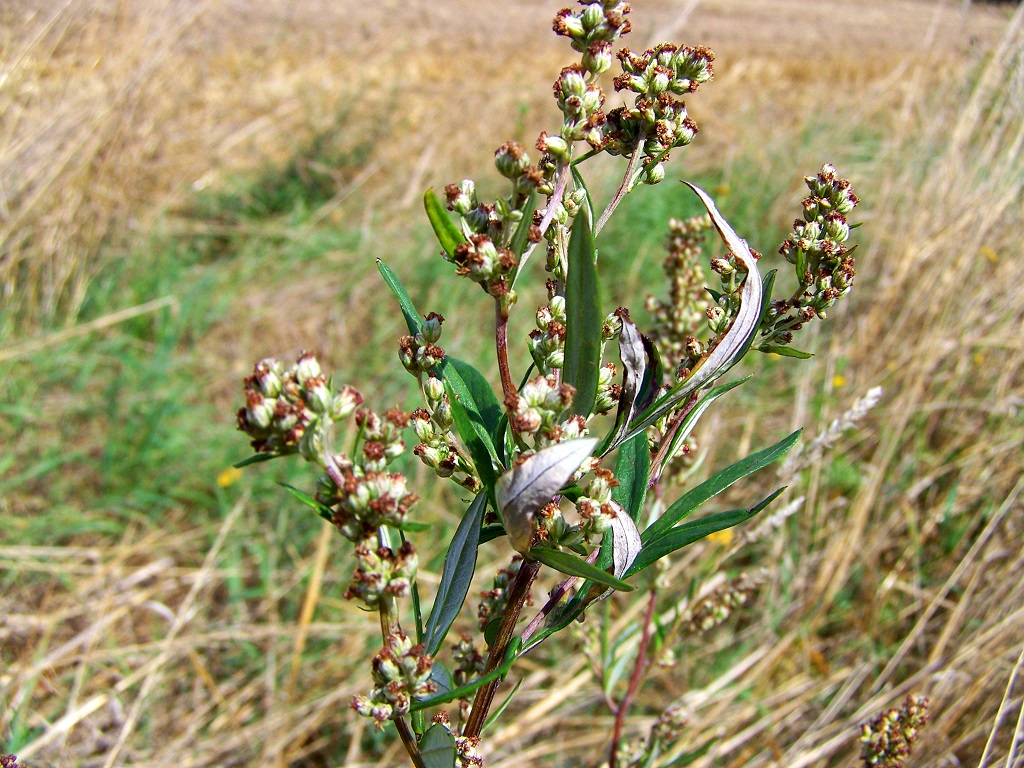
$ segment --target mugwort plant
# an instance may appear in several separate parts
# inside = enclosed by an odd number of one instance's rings
[[[649,659],[661,563],[686,546],[751,519],[776,499],[782,488],[746,508],[698,516],[701,506],[734,483],[782,457],[799,440],[796,432],[720,471],[668,502],[671,478],[692,447],[691,433],[708,408],[746,380],[720,381],[749,352],[808,357],[791,346],[796,334],[850,292],[855,277],[848,218],[859,200],[831,164],[805,179],[809,192],[780,256],[792,267],[796,290],[774,297],[775,271],[759,271],[760,256],[735,232],[707,192],[685,181],[707,214],[669,224],[667,299],[646,299],[655,326],[644,334],[624,307],[608,313],[601,302],[597,237],[626,194],[663,181],[670,156],[692,142],[698,130],[682,99],[712,79],[714,54],[706,47],[662,44],[638,54],[615,45],[630,29],[628,3],[604,0],[557,13],[553,31],[568,40],[578,58],[559,73],[552,90],[562,121],[557,130],[539,134],[535,161],[521,144],[509,141],[494,153],[496,169],[507,182],[507,195],[484,202],[470,179],[424,195],[427,218],[455,275],[475,282],[493,305],[497,393],[486,375],[441,346],[444,316],[420,313],[396,274],[380,259],[376,265],[404,315],[409,332],[398,340],[398,358],[416,382],[422,404],[412,412],[370,409],[357,389],[328,377],[310,352],[290,364],[262,359],[245,382],[245,403],[238,413],[238,427],[250,437],[255,455],[241,464],[295,454],[318,468],[315,492],[288,489],[352,543],[355,568],[345,596],[377,615],[382,646],[372,661],[368,691],[351,702],[356,711],[382,725],[393,723],[413,765],[424,768],[482,765],[481,733],[507,703],[494,707],[496,693],[519,659],[542,643],[550,643],[614,592],[646,591],[648,608],[627,689],[603,681],[616,716],[607,765],[651,765],[686,721],[679,707],[668,707],[645,741],[630,745],[623,741],[623,721]],[[468,500],[447,548],[438,588],[430,600],[417,580],[417,536],[429,526],[417,517],[418,497],[392,465],[412,433],[415,455],[440,478],[457,484]],[[524,341],[533,360],[527,372],[511,370],[508,327],[520,281],[540,278],[543,269],[548,301],[535,310],[536,327]],[[764,576],[743,574],[696,603],[683,621],[691,632],[706,632],[751,596]],[[461,633],[452,645],[448,637],[468,598],[479,558],[499,558],[501,537],[515,550],[477,609],[478,634]],[[604,153],[624,162],[621,182],[602,209],[582,175],[585,162]],[[562,580],[540,607],[531,609],[530,589],[542,568],[557,571]],[[704,288],[703,240],[714,233],[724,245],[708,263],[716,284]],[[608,110],[600,79],[618,61],[621,72],[610,82],[624,104]],[[356,439],[347,452],[338,446],[342,426],[354,427]]]

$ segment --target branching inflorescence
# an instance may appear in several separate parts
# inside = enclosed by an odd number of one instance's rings
[[[401,364],[417,381],[422,405],[409,414],[393,409],[378,415],[350,386],[333,386],[309,352],[288,367],[273,359],[261,360],[245,383],[245,404],[238,413],[239,428],[250,435],[257,459],[297,454],[320,469],[314,494],[288,489],[330,523],[354,546],[355,568],[345,596],[378,615],[383,646],[372,661],[372,688],[351,705],[380,726],[393,721],[413,763],[452,766],[480,765],[480,736],[498,686],[520,656],[567,627],[612,591],[631,591],[630,578],[701,538],[747,520],[764,508],[781,490],[746,508],[688,520],[698,506],[739,479],[778,459],[798,440],[796,433],[722,471],[671,504],[646,504],[674,458],[686,452],[686,440],[706,409],[743,380],[720,385],[716,381],[751,350],[801,356],[789,347],[795,333],[849,292],[855,274],[847,218],[858,199],[830,164],[806,179],[810,194],[780,254],[794,267],[797,289],[784,299],[771,298],[774,274],[760,275],[757,254],[736,234],[707,194],[691,185],[706,213],[670,226],[668,300],[647,299],[656,328],[643,335],[624,307],[607,314],[600,306],[596,236],[627,193],[663,181],[672,150],[691,144],[698,130],[682,100],[712,78],[713,53],[705,47],[662,44],[639,54],[613,46],[630,29],[628,4],[607,0],[559,11],[553,27],[580,57],[561,71],[552,87],[562,126],[539,135],[535,164],[524,146],[508,141],[494,155],[496,168],[509,185],[506,195],[485,203],[471,180],[446,186],[443,202],[428,189],[423,201],[443,257],[494,301],[497,394],[485,375],[440,346],[444,316],[419,313],[398,278],[383,261],[377,266],[401,306],[409,332],[397,342]],[[409,427],[417,440],[412,452],[437,475],[473,497],[448,545],[440,584],[428,616],[421,615],[421,599],[401,602],[418,592],[415,535],[428,526],[414,519],[418,497],[391,465],[405,450]],[[532,359],[530,370],[515,377],[509,365],[508,320],[530,257],[543,246],[547,301],[535,311],[535,328],[525,341]],[[485,593],[476,613],[480,638],[461,631],[448,663],[437,660],[471,590],[478,553],[503,536],[517,553]],[[739,575],[678,619],[693,632],[708,631],[745,603],[764,579]],[[632,676],[617,701],[608,693],[617,719],[608,764],[619,764],[623,720],[646,668],[660,581],[647,578],[648,614]],[[600,213],[579,168],[598,153],[624,158],[622,181]],[[684,716],[670,707],[636,753],[648,765],[682,727]],[[533,582],[542,566],[562,573],[562,582],[526,622]],[[704,290],[703,240],[714,229],[726,250],[709,261],[720,285]],[[608,111],[599,79],[618,59],[622,71],[611,83],[627,102]],[[453,701],[454,712],[438,711],[429,724],[425,713]],[[342,436],[356,435],[348,452],[337,448]]]

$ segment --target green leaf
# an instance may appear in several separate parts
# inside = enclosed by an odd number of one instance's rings
[[[449,630],[461,609],[469,592],[476,565],[482,523],[487,504],[487,494],[481,491],[470,505],[456,531],[446,554],[435,601],[427,622],[425,635],[426,653],[433,655],[440,649]]]
[[[480,538],[479,544],[483,544],[501,537],[507,535],[503,525],[499,523],[495,523],[483,527]]]
[[[647,543],[627,572],[627,576],[640,572],[658,560],[715,532],[726,529],[747,521],[760,512],[783,491],[784,487],[777,490],[753,507],[746,509],[733,510],[714,514],[677,526],[661,536]]]
[[[424,206],[432,228],[441,246],[450,257],[454,256],[455,248],[467,240],[435,193],[431,187],[424,193]]]
[[[427,531],[433,527],[432,524],[408,520],[399,525],[398,529],[407,533],[415,533]]]
[[[493,443],[500,443],[501,419],[504,411],[486,377],[472,365],[461,360],[449,356],[444,358],[441,368],[441,376],[446,379],[450,378],[450,374],[453,369],[458,374],[471,396],[483,423]]]
[[[797,430],[774,445],[746,457],[723,470],[689,491],[681,497],[667,509],[663,515],[643,532],[642,539],[645,545],[657,539],[707,501],[739,480],[768,465],[780,458],[794,445],[799,438],[801,430]]]
[[[755,348],[759,351],[768,354],[776,354],[785,357],[800,359],[809,359],[814,356],[810,353],[794,349],[787,346],[766,344]]]
[[[232,467],[240,469],[252,465],[272,460],[281,457],[281,454],[267,453],[257,453],[233,464]]]
[[[435,659],[431,667],[430,678],[437,686],[437,690],[441,692],[447,692],[454,688],[454,682],[451,672],[445,664],[439,660]]]
[[[508,246],[518,257],[522,257],[528,245],[528,239],[537,205],[537,189],[532,189],[520,210],[524,213]],[[523,266],[521,262],[517,271],[521,271]]]
[[[444,378],[445,389],[449,399],[453,421],[456,430],[469,451],[481,480],[489,492],[494,488],[497,477],[495,466],[498,460],[492,440],[474,399],[471,393],[453,367]]]
[[[614,475],[620,483],[612,491],[612,499],[625,509],[634,523],[639,521],[648,489],[648,478],[650,467],[650,455],[646,434],[640,434],[619,446]]]
[[[590,416],[597,392],[601,352],[602,319],[596,265],[596,248],[590,220],[583,209],[577,216],[573,224],[568,247],[568,266],[566,286],[566,335],[564,353],[563,382],[573,386],[576,392],[571,411],[573,415]]]
[[[486,646],[492,648],[497,639],[501,623],[501,616],[499,615],[488,622],[485,627],[483,634]]]
[[[590,222],[596,221],[596,214],[593,205],[593,198],[590,193],[584,178],[582,174],[574,162],[571,166],[571,171],[576,187],[583,190],[585,194],[584,199],[586,210]]]
[[[332,509],[318,501],[311,495],[295,487],[283,482],[276,483],[284,488],[294,497],[302,503],[316,511],[318,515],[329,522],[333,520],[334,513]]]
[[[376,260],[378,270],[398,301],[401,310],[405,318],[410,334],[414,335],[419,332],[422,324],[421,316],[417,311],[409,295],[395,273],[380,259]]]
[[[420,755],[424,768],[454,768],[457,754],[455,739],[451,732],[439,723],[430,727],[423,735],[419,743]]]
[[[527,556],[540,562],[564,574],[588,579],[603,586],[621,591],[633,591],[633,586],[576,556],[547,547],[534,547],[528,551]]]

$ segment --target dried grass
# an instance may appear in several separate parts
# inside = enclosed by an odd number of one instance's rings
[[[931,697],[933,717],[911,765],[1019,765],[1012,742],[1024,691],[1019,683],[1024,596],[1021,446],[1024,442],[1024,299],[1020,280],[1023,183],[1020,10],[1001,47],[961,101],[929,96],[925,71],[910,66],[891,81],[899,107],[875,170],[871,228],[887,235],[861,256],[861,304],[842,318],[852,329],[832,344],[800,386],[799,402],[810,401],[823,376],[843,358],[849,391],[886,388],[879,419],[843,449],[860,461],[865,477],[850,499],[831,496],[824,463],[812,469],[801,524],[784,527],[760,556],[777,566],[753,622],[719,633],[651,683],[645,702],[652,711],[681,696],[694,713],[681,752],[712,744],[695,766],[821,766],[854,764],[858,724],[912,690]],[[26,765],[114,766],[326,765],[331,745],[348,743],[347,766],[402,764],[398,745],[375,755],[372,736],[346,705],[366,685],[364,616],[338,599],[345,565],[331,567],[325,538],[314,552],[297,553],[265,531],[245,498],[223,520],[214,547],[205,549],[204,527],[181,524],[175,532],[130,529],[115,545],[97,538],[76,547],[6,547],[3,552],[4,593],[0,599],[0,734],[22,713],[36,734],[20,755]],[[94,271],[98,243],[125,237],[132,217],[145,218],[180,190],[287,153],[291,140],[341,111],[367,40],[393,31],[379,14],[331,24],[352,9],[270,3],[242,24],[229,6],[154,2],[144,15],[123,4],[14,4],[3,8],[3,80],[0,84],[0,277],[7,306],[49,318],[74,309]],[[376,181],[369,200],[406,196],[409,174],[429,151],[456,168],[474,143],[440,147],[430,124],[456,139],[480,131],[438,105],[471,70],[470,100],[493,105],[482,78],[501,57],[465,42],[458,71],[438,65],[446,31],[459,21],[455,10],[418,28],[422,49],[398,34],[360,108],[374,115],[389,99],[419,91],[408,118],[389,124],[396,137],[419,125],[419,138],[382,142],[372,161],[394,176]],[[535,762],[594,764],[612,724],[586,664],[575,656],[553,667],[527,659],[516,716],[489,737],[492,767]],[[221,546],[242,533],[263,532],[279,554],[269,569],[242,558],[227,566]],[[757,82],[814,77],[807,67],[754,58],[733,74]],[[228,603],[228,583],[260,574],[267,579],[262,597]],[[877,90],[882,72],[839,63],[832,74]],[[475,116],[488,132],[507,122],[510,103]],[[285,598],[303,604],[298,622],[280,616]],[[709,680],[705,669],[717,658],[733,658]],[[955,524],[963,528],[957,542],[942,539]],[[510,46],[518,43],[518,25],[510,22]],[[673,576],[683,585],[686,561]]]

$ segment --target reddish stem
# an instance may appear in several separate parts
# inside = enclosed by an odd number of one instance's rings
[[[504,398],[506,402],[510,396],[516,392],[516,387],[512,379],[508,358],[508,346],[507,335],[509,314],[507,300],[504,296],[495,299],[495,330],[496,352]]]
[[[509,588],[508,601],[497,634],[490,650],[484,673],[489,673],[503,661],[512,640],[516,624],[521,613],[532,584],[540,568],[540,562],[525,557],[512,584]],[[496,680],[478,689],[463,735],[467,737],[479,737],[495,693],[501,680]]]
[[[639,688],[646,666],[646,654],[650,640],[657,595],[656,590],[652,587],[649,595],[642,635],[635,665],[627,690],[617,708],[612,739],[609,751],[609,757],[608,768],[617,768],[618,747],[621,737],[625,719],[632,702]]]

